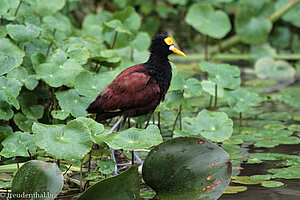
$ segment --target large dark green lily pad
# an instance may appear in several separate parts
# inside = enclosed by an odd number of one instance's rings
[[[212,142],[196,137],[184,137],[180,138],[175,138],[164,142],[152,149],[145,161],[143,167],[143,178],[146,184],[156,191],[156,199],[172,200],[179,199],[199,199],[203,200],[212,199],[218,199],[225,190],[230,181],[231,173],[231,163],[229,155],[223,150]]]
[[[139,176],[137,168],[137,165],[134,165],[124,172],[116,176],[109,178],[103,180],[96,183],[87,189],[78,199],[79,200],[103,200],[101,199],[110,200],[114,200],[118,199],[127,200],[139,200],[140,198],[139,183]]]

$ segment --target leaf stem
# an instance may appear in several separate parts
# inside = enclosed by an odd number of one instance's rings
[[[269,18],[272,23],[273,23],[279,19],[286,13],[291,9],[297,5],[300,1],[300,0],[292,0],[283,7],[279,10],[272,14]]]
[[[213,110],[215,111],[217,106],[217,90],[218,92],[217,88],[217,84],[215,84],[215,99],[214,106]]]
[[[23,0],[20,0],[20,1],[14,15],[15,18],[23,2]]]
[[[180,104],[179,111],[179,127],[181,131],[182,129],[182,104]]]
[[[242,125],[242,111],[241,113],[240,111],[239,116],[240,128]]]
[[[158,127],[160,131],[160,134],[162,134],[161,125],[160,112],[158,110]]]
[[[83,182],[83,172],[82,174],[83,170],[83,159],[81,160],[80,173],[80,186],[79,191],[82,192],[83,190],[82,184]]]
[[[116,31],[113,42],[111,50],[112,49],[114,49],[115,45],[117,39],[118,31]]]

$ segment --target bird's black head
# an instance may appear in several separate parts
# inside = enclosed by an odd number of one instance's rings
[[[160,33],[153,37],[151,45],[149,51],[150,49],[151,54],[154,54],[158,56],[165,57],[166,57],[171,54],[174,53],[184,56],[186,55],[181,51],[174,47],[174,42],[172,38],[167,35],[163,33]]]

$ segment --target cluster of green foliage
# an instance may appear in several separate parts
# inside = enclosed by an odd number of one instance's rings
[[[96,169],[85,173],[85,181],[102,180],[85,192],[81,198],[85,199],[100,193],[115,198],[126,193],[131,199],[140,197],[137,169],[135,165],[122,174],[112,178],[105,179],[114,169],[114,163],[109,157],[108,146],[117,149],[123,149],[126,156],[132,156],[125,151],[149,149],[153,146],[161,144],[165,138],[188,136],[195,136],[219,143],[232,157],[234,166],[238,166],[245,160],[249,163],[260,163],[268,160],[287,161],[281,165],[285,168],[269,169],[267,176],[235,177],[233,182],[243,184],[261,184],[265,187],[277,187],[284,184],[273,179],[291,179],[300,178],[299,171],[300,160],[298,156],[279,154],[256,154],[244,156],[241,144],[245,143],[257,147],[269,148],[284,144],[300,144],[300,138],[294,133],[300,129],[296,122],[300,117],[289,113],[265,113],[255,106],[268,102],[282,102],[294,109],[299,108],[299,87],[286,88],[275,94],[264,95],[264,87],[276,87],[295,77],[296,71],[290,63],[280,60],[275,48],[291,53],[299,52],[299,37],[298,33],[300,1],[278,0],[274,3],[269,0],[216,0],[210,1],[182,0],[150,1],[132,0],[121,0],[107,1],[103,6],[99,1],[77,0],[0,0],[0,141],[1,171],[13,170],[10,164],[19,163],[34,159],[60,163],[60,169],[41,161],[25,163],[20,169],[11,185],[11,178],[1,179],[0,188],[12,188],[12,192],[18,193],[28,185],[32,185],[32,191],[60,193],[62,185],[56,183],[62,180],[61,171],[79,171],[78,167],[87,166],[90,159],[98,160]],[[192,71],[183,71],[173,64],[173,78],[165,100],[159,107],[153,116],[153,122],[159,126],[149,125],[144,129],[132,128],[108,135],[108,127],[87,118],[86,108],[106,85],[111,82],[116,75],[129,66],[146,61],[151,37],[160,30],[173,34],[181,46],[200,48],[196,44],[204,38],[211,44],[220,43],[206,50],[206,54],[213,55],[216,51],[234,46],[230,51],[236,53],[249,49],[245,60],[255,60],[253,74],[262,79],[248,80],[241,86],[240,70],[236,65],[219,64],[203,61]],[[145,127],[152,115],[131,119],[139,128]],[[24,177],[36,178],[37,173],[43,173],[43,183],[22,182]],[[238,127],[231,119],[239,119],[242,125],[242,118],[247,119],[248,126]],[[118,186],[119,192],[104,193],[116,183],[122,183]],[[245,190],[245,187],[229,188],[228,193]],[[219,196],[228,185],[224,184],[213,197]],[[203,191],[196,192],[188,190],[187,195],[202,195]],[[167,198],[171,198],[174,194],[156,191]],[[294,119],[294,124],[289,126],[282,122]],[[179,182],[171,176],[170,182],[175,185]],[[200,171],[195,171],[189,178],[197,175]],[[48,179],[56,173],[55,180]],[[211,153],[218,154],[219,148]],[[228,178],[228,172],[221,175]],[[263,121],[255,121],[256,116]],[[183,149],[179,144],[176,149]],[[196,156],[194,151],[189,156]],[[279,24],[273,24],[280,19]],[[184,189],[189,187],[180,185]],[[210,183],[218,181],[214,179]]]

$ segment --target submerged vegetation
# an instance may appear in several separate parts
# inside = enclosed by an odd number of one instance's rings
[[[259,190],[263,187],[272,192],[278,187],[283,191],[288,190],[289,195],[277,193],[278,197],[300,197],[295,191],[300,185],[296,180],[300,179],[300,89],[299,84],[300,62],[300,0],[212,0],[161,0],[157,1],[123,0],[104,1],[90,0],[0,0],[0,154],[1,158],[0,175],[0,193],[15,194],[26,192],[26,194],[48,192],[59,198],[77,199],[176,199],[180,194],[182,199],[242,199],[237,195],[251,191],[260,196]],[[123,131],[107,134],[116,119],[104,125],[87,116],[86,108],[104,88],[123,70],[132,65],[146,61],[151,38],[158,32],[168,33],[187,54],[187,58],[171,56],[173,76],[170,88],[164,100],[152,115],[131,118]],[[112,177],[115,163],[111,158],[109,148],[124,149],[116,154],[121,174]],[[143,167],[131,166],[132,150],[146,161]]]

